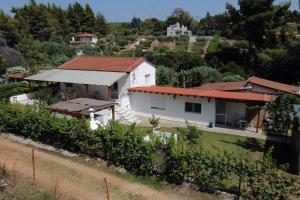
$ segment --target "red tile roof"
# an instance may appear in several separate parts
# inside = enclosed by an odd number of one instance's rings
[[[183,88],[167,87],[153,86],[150,86],[146,87],[141,87],[129,88],[128,90],[132,92],[138,92],[155,93],[173,95],[191,96],[198,97],[208,97],[220,99],[226,99],[237,100],[248,101],[267,102],[272,101],[276,98],[274,97],[276,96],[272,95],[253,93],[231,92],[224,91],[210,90],[205,90],[193,89]]]
[[[88,33],[82,33],[84,34],[80,34],[79,37],[95,37],[97,35]]]
[[[25,73],[23,72],[19,72],[21,73],[9,74],[7,76],[8,78],[13,79],[23,79],[25,77]]]
[[[137,66],[144,62],[147,62],[144,58],[140,57],[112,57],[92,56],[78,56],[58,67],[61,69],[74,70],[83,70],[98,71],[119,72],[130,72],[134,70]]]
[[[228,91],[241,90],[245,89],[244,87],[246,83],[246,81],[240,81],[238,82],[225,82],[207,83],[202,85],[198,87],[195,87],[195,89],[208,90],[215,90]]]
[[[248,78],[247,82],[266,87],[277,90],[284,92],[295,94],[297,94],[298,90],[298,87],[291,85],[281,83],[268,80],[260,78],[253,76],[249,78]]]

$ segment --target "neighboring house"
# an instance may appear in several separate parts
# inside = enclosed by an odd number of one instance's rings
[[[130,122],[134,122],[135,119],[130,114],[130,105],[128,93],[128,88],[134,87],[155,85],[155,73],[156,69],[155,66],[143,58],[115,57],[78,56],[55,69],[43,72],[36,75],[25,78],[26,80],[31,81],[55,82],[60,84],[61,89],[64,93],[64,97],[65,101],[78,98],[88,98],[116,102],[118,106],[117,110],[120,114],[119,119],[122,117]]]
[[[98,40],[97,36],[95,34],[85,33],[84,34],[80,34],[77,38],[73,37],[72,36],[72,41],[70,41],[70,44],[74,46],[79,45],[90,45],[94,47],[96,44]]]
[[[212,90],[205,90],[169,87],[149,86],[147,87],[137,87],[128,89],[131,93],[130,95],[131,107],[134,114],[140,116],[149,117],[153,114],[159,118],[172,121],[183,122],[187,121],[206,126],[213,124],[224,126],[237,127],[246,126],[249,121],[251,126],[257,128],[262,126],[263,113],[260,111],[260,107],[266,103],[274,100],[275,96],[271,95],[254,93],[232,92]]]
[[[192,35],[192,31],[188,30],[186,26],[182,25],[179,24],[181,23],[177,23],[173,25],[171,25],[168,27],[167,28],[167,36],[175,37],[179,37],[183,35],[188,36],[190,41],[191,42],[195,42],[196,40],[196,36]]]
[[[233,82],[224,82],[210,83],[204,84],[201,86],[195,88],[195,89],[208,90],[212,90],[231,91],[235,91],[252,92],[266,94],[277,95],[280,93],[286,93],[300,95],[300,87],[295,86],[281,83],[268,80],[252,76],[245,81]]]

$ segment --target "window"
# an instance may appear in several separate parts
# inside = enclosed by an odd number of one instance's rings
[[[201,113],[201,105],[200,103],[196,103],[186,102],[185,105],[185,112]]]
[[[150,80],[151,77],[150,74],[146,74],[145,77],[145,84],[146,86],[150,85],[151,78]]]
[[[151,109],[163,110],[167,110],[165,108],[165,99],[162,97],[158,96],[154,96],[152,97],[151,98]]]

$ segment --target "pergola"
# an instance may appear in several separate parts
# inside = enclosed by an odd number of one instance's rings
[[[89,109],[93,108],[94,112],[95,112],[106,109],[111,109],[112,111],[112,119],[114,122],[115,118],[115,111],[114,106],[116,103],[112,101],[108,101],[98,100],[86,98],[78,98],[71,100],[57,103],[49,106],[51,111],[76,117],[81,117],[79,118],[88,117],[90,113]]]
[[[100,71],[78,70],[53,69],[25,78],[25,80],[29,81],[29,89],[31,94],[31,81],[41,81],[49,83],[57,82],[65,84],[65,85],[69,83],[76,84],[80,84],[85,85],[86,91],[85,97],[89,99],[89,85],[104,86],[108,87],[108,101],[111,101],[112,91],[112,85],[127,74],[124,72],[112,72]],[[68,100],[68,90],[66,86],[65,88],[64,94],[66,100]]]

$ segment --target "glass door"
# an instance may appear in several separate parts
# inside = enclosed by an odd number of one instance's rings
[[[218,125],[225,126],[226,124],[226,115],[227,109],[226,102],[224,101],[216,101],[216,125]]]

